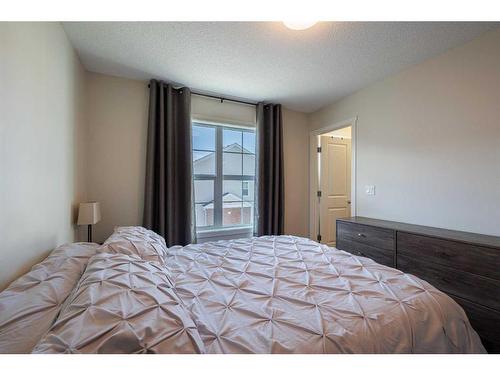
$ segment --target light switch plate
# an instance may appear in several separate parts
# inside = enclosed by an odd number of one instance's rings
[[[375,185],[366,185],[365,187],[365,191],[366,195],[375,195]]]

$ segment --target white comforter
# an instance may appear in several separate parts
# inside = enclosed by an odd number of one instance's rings
[[[166,267],[173,281],[174,289],[191,314],[205,345],[205,351],[209,353],[483,353],[484,349],[477,334],[471,327],[463,310],[449,297],[419,278],[376,263],[369,259],[352,255],[307,239],[290,236],[266,237],[169,248],[167,252]]]
[[[448,296],[416,277],[307,239],[290,236],[272,236],[167,248],[161,237],[142,227],[121,227],[101,246],[76,244],[63,246],[0,294],[0,352],[71,353],[485,353],[484,349],[462,309]]]

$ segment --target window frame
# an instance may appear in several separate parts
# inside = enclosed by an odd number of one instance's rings
[[[192,148],[192,152],[209,152],[215,154],[215,174],[196,174],[193,167],[193,183],[197,180],[205,180],[213,181],[214,190],[213,201],[197,201],[195,196],[194,202],[196,211],[196,205],[214,203],[213,221],[213,225],[205,226],[200,226],[196,225],[196,232],[207,232],[226,231],[239,228],[246,229],[253,227],[254,217],[251,218],[251,224],[223,225],[223,185],[224,181],[241,181],[243,193],[243,183],[246,181],[254,181],[254,190],[255,188],[255,175],[256,171],[254,168],[254,175],[243,175],[244,167],[244,160],[243,155],[254,155],[256,161],[256,152],[244,152],[224,151],[223,138],[224,130],[230,130],[242,132],[241,145],[243,149],[243,133],[252,133],[255,137],[255,143],[257,142],[256,135],[256,129],[253,127],[247,127],[226,123],[215,123],[192,119],[191,126],[211,128],[215,130],[215,150],[208,150]],[[224,153],[229,153],[242,155],[242,175],[223,175],[223,157]],[[243,212],[243,206],[244,202],[248,202],[252,204],[252,212],[254,212],[255,206],[255,189],[252,200],[241,197],[241,215]],[[235,201],[226,201],[227,204]]]
[[[247,180],[243,181],[242,182],[242,198],[244,201],[243,196],[248,195],[249,191],[249,181]],[[255,198],[255,194],[254,192],[254,196]],[[245,190],[246,192],[246,194],[245,194]]]

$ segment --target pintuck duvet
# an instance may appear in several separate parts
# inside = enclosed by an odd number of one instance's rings
[[[31,349],[35,353],[485,353],[479,338],[471,327],[463,310],[449,297],[419,278],[304,238],[289,236],[267,236],[248,239],[166,248],[160,237],[142,228],[129,227],[118,229],[88,262],[85,271],[45,332]]]

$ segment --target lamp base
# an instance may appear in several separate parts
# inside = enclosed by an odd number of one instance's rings
[[[88,225],[88,242],[92,242],[92,225]]]

